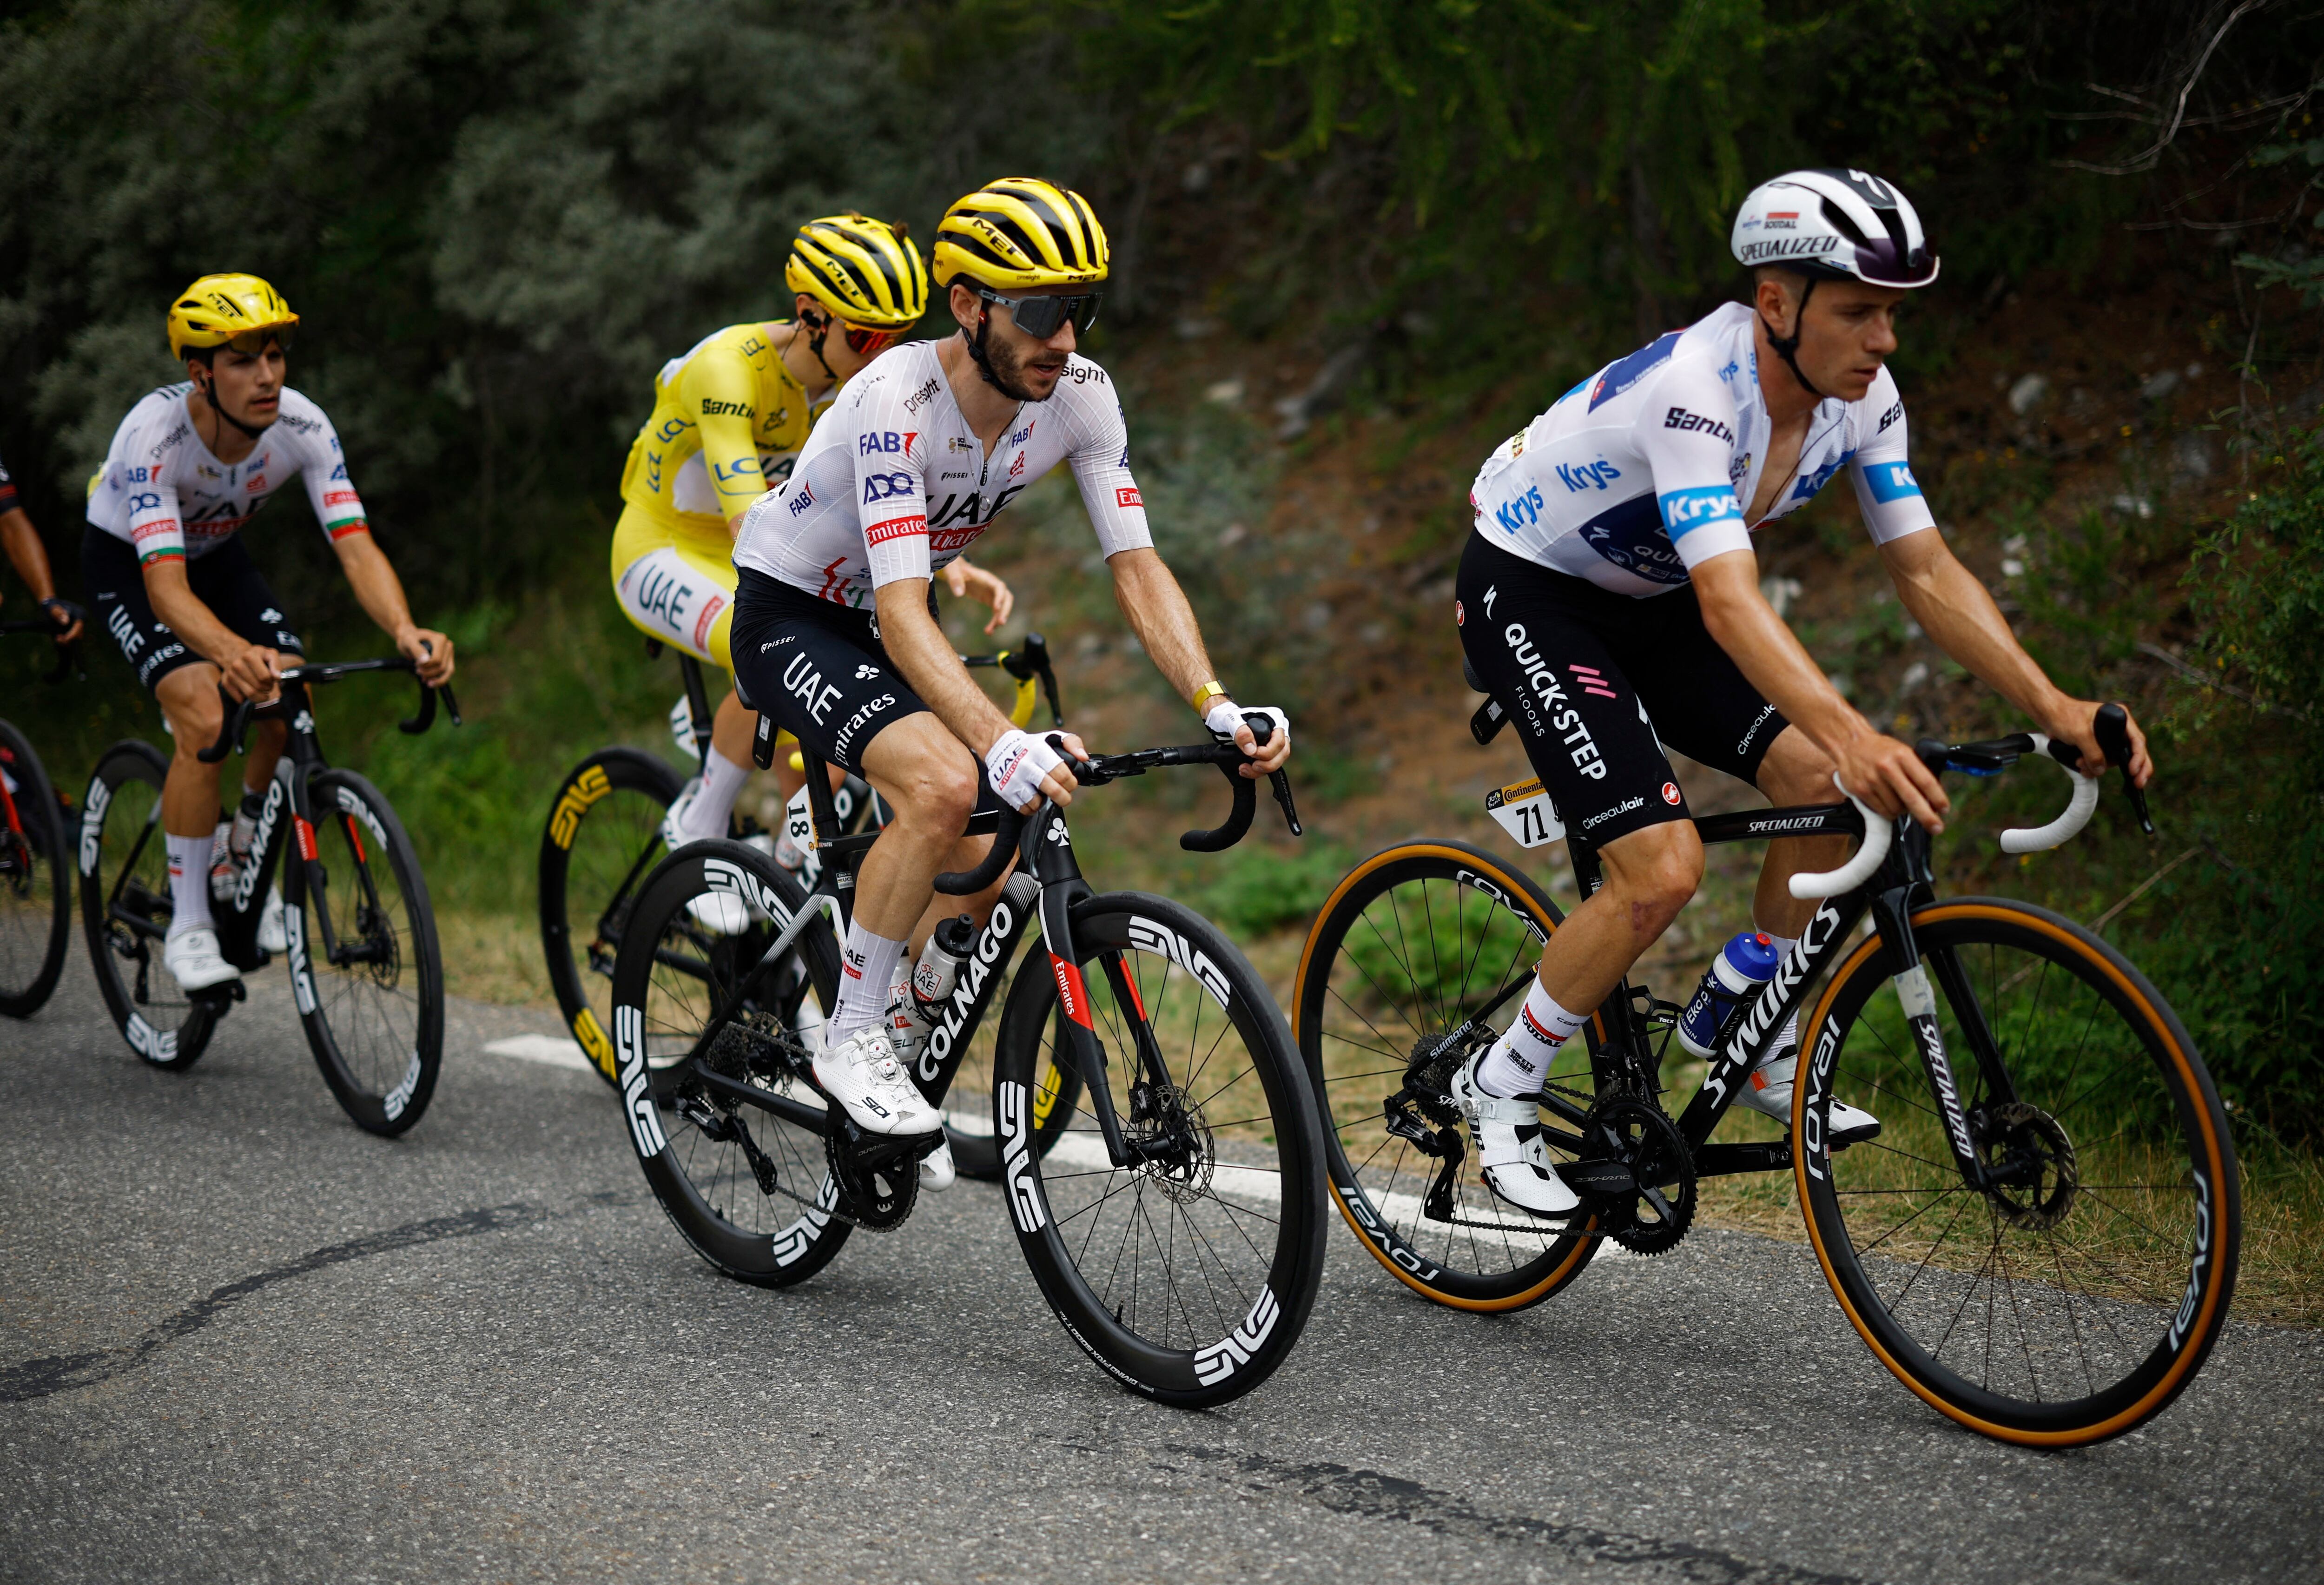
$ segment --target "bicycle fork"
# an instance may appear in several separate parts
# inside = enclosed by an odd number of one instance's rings
[[[1927,968],[1923,964],[1908,917],[1912,887],[1898,887],[1876,894],[1871,902],[1875,927],[1892,954],[1891,963],[1904,965],[1891,974],[1891,982],[1922,1060],[1935,1107],[1965,1185],[1978,1193],[1987,1188],[1987,1171],[1975,1142],[1950,1058],[1946,1049],[1936,1015],[1936,997]],[[1952,983],[1953,975],[1944,975],[1958,1007],[1962,988]]]

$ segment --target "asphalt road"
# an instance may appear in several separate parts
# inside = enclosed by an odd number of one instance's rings
[[[860,1235],[804,1289],[772,1295],[719,1278],[682,1247],[644,1190],[608,1093],[590,1075],[482,1052],[485,1042],[553,1025],[537,1013],[458,1004],[431,1114],[402,1141],[372,1139],[345,1122],[316,1073],[272,972],[189,1075],[145,1069],[105,1026],[79,949],[57,1000],[31,1025],[0,1022],[0,1578],[207,1580],[2313,1580],[2324,1573],[2324,1337],[2238,1325],[2182,1402],[2143,1433],[2093,1451],[2041,1455],[1984,1442],[1928,1412],[1878,1367],[1843,1322],[1803,1246],[1704,1233],[1657,1262],[1600,1260],[1567,1295],[1514,1319],[1476,1320],[1408,1297],[1340,1235],[1305,1341],[1270,1384],[1220,1412],[1191,1415],[1129,1398],[1078,1354],[1042,1305],[991,1188],[964,1183],[890,1236]]]

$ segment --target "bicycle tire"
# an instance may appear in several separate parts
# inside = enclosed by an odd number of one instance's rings
[[[1003,1147],[1006,1198],[1022,1250],[1046,1298],[1074,1341],[1125,1387],[1176,1406],[1206,1407],[1231,1400],[1263,1382],[1294,1347],[1313,1307],[1327,1240],[1321,1133],[1297,1053],[1266,984],[1226,937],[1194,912],[1161,898],[1127,892],[1092,896],[1073,908],[1072,928],[1084,973],[1020,972],[1008,994],[995,1049],[995,1131]],[[1032,1149],[1029,1101],[1056,1034],[1060,981],[1081,991],[1112,1065],[1111,1088],[1128,1133],[1186,1143],[1177,1159],[1115,1169],[1086,1105],[1047,1156]],[[1155,1033],[1170,1093],[1134,1084],[1139,1046],[1102,962],[1118,954],[1133,1010]],[[1182,1288],[1176,1260],[1181,1247],[1193,1268]],[[1231,1036],[1240,1047],[1212,1067]],[[1148,1117],[1138,1115],[1139,1091],[1150,1095]]]
[[[77,856],[86,945],[108,1015],[127,1045],[152,1066],[184,1071],[201,1056],[216,1027],[220,1003],[213,999],[184,997],[161,964],[161,945],[173,909],[159,813],[169,761],[149,743],[124,739],[104,751],[83,797]],[[124,982],[124,965],[134,964],[134,973]]]
[[[1930,1405],[1972,1430],[2024,1446],[2074,1447],[2124,1434],[2163,1410],[2194,1377],[2226,1323],[2240,1245],[2240,1189],[2227,1119],[2194,1045],[2163,998],[2113,946],[2057,914],[2006,899],[1969,898],[1920,908],[1910,923],[1935,991],[1941,1031],[1979,1158],[2012,1175],[2002,1186],[1969,1189],[1955,1166],[1925,1066],[1895,999],[1883,943],[1868,937],[1832,976],[1807,1027],[1805,1068],[1794,1097],[1794,1175],[1816,1255],[1844,1313],[1880,1360]],[[1834,1097],[1879,1110],[1883,1134],[1835,1153],[1823,1148],[1823,1122]],[[1978,1025],[2014,1093],[1999,1095],[1969,1031]],[[1947,1248],[1964,1219],[1971,1232]]]
[[[1295,991],[1295,1028],[1320,1110],[1333,1201],[1360,1246],[1401,1283],[1438,1304],[1473,1312],[1505,1313],[1543,1303],[1579,1277],[1599,1249],[1595,1217],[1569,1232],[1494,1201],[1468,1159],[1449,1186],[1451,1221],[1429,1216],[1427,1190],[1442,1168],[1386,1129],[1383,1096],[1399,1087],[1416,1043],[1450,1031],[1538,956],[1528,944],[1546,940],[1563,920],[1555,904],[1525,871],[1463,842],[1443,840],[1397,843],[1366,859],[1343,878],[1320,909],[1303,952]],[[1605,1030],[1594,1016],[1550,1074],[1551,1082],[1572,1092],[1594,1092],[1595,1056]],[[1496,1016],[1500,1025],[1516,1017],[1512,1003]]]
[[[15,813],[14,824],[0,828],[0,1014],[23,1018],[36,1012],[53,992],[61,973],[70,926],[72,871],[65,811],[35,750],[12,723],[0,719],[0,765],[16,784],[11,798]]]
[[[729,1276],[761,1286],[781,1287],[805,1281],[830,1262],[853,1230],[830,1214],[842,1197],[826,1159],[823,1137],[770,1113],[710,1101],[713,1127],[725,1129],[738,1115],[777,1179],[813,1203],[763,1191],[744,1146],[702,1126],[704,1093],[673,1074],[668,1058],[692,1049],[716,1000],[724,1000],[782,927],[808,902],[796,879],[758,851],[733,841],[691,843],[657,865],[641,889],[614,968],[612,1019],[626,1129],[649,1185],[674,1227],[701,1258]],[[797,1040],[799,1014],[810,991],[823,1009],[836,1006],[840,955],[826,920],[804,929],[788,955],[799,971],[765,1012],[780,1033]],[[712,935],[693,923],[687,902],[715,889],[755,903],[752,927],[735,935]],[[739,1067],[734,1075],[807,1102],[816,1100],[811,1088],[776,1074]]]
[[[384,1138],[400,1135],[417,1124],[429,1107],[440,1069],[445,1011],[444,970],[429,899],[416,852],[392,807],[373,784],[355,771],[336,768],[317,770],[308,783],[315,825],[300,830],[284,868],[285,930],[292,992],[315,1060],[334,1096],[358,1127]],[[328,910],[328,932],[318,914]]]
[[[619,1088],[609,1028],[612,965],[642,872],[632,875],[634,864],[659,862],[660,818],[685,785],[680,773],[659,757],[637,749],[617,746],[599,750],[577,763],[559,784],[543,833],[539,861],[538,900],[543,948],[551,990],[567,1028],[607,1085]],[[576,847],[582,852],[581,881],[594,893],[611,870],[613,895],[580,918],[577,935],[574,914]]]

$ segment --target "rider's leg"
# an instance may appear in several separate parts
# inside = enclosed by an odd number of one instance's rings
[[[174,737],[174,754],[164,781],[161,807],[172,898],[172,916],[165,938],[164,964],[186,990],[202,990],[238,978],[238,972],[219,955],[211,908],[209,871],[218,812],[219,769],[196,757],[217,738],[225,716],[217,690],[218,668],[205,662],[180,666],[156,680],[154,690]]]
[[[1831,870],[1845,861],[1850,843],[1846,837],[1810,837],[1779,841],[1770,843],[1755,897],[1753,913],[1756,925],[1786,948],[1813,916],[1817,903],[1793,898],[1787,886],[1794,874]],[[1840,796],[1833,782],[1834,767],[1829,758],[1796,727],[1787,725],[1771,744],[1756,778],[1760,790],[1777,806],[1835,803]]]
[[[963,828],[976,805],[980,776],[973,758],[934,714],[923,710],[890,723],[862,751],[862,769],[895,813],[857,874],[853,918],[846,945],[840,996],[830,1037],[839,1041],[885,1015],[893,968],[934,895],[934,877],[953,862]]]
[[[756,726],[756,714],[742,705],[737,693],[730,690],[715,712],[712,741],[699,789],[678,812],[677,824],[683,837],[688,841],[724,837],[729,829],[733,806],[750,775],[752,736]]]
[[[1702,846],[1691,822],[1680,820],[1638,828],[1608,843],[1599,853],[1605,879],[1600,888],[1568,916],[1545,945],[1525,1007],[1480,1072],[1480,1085],[1489,1093],[1513,1096],[1538,1091],[1558,1048],[1614,989],[1637,958],[1660,936],[1695,892],[1703,870]]]

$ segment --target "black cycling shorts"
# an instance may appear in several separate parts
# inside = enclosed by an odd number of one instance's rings
[[[83,584],[97,621],[112,634],[142,685],[151,692],[168,673],[207,659],[186,646],[154,615],[134,547],[92,525],[85,530],[82,547]],[[189,590],[225,626],[249,642],[304,657],[304,648],[238,534],[200,557],[185,560]]]
[[[750,568],[740,567],[729,644],[737,684],[746,704],[767,715],[826,761],[860,772],[865,746],[893,723],[930,709],[908,685],[883,649],[873,613],[835,604]],[[979,811],[1000,808],[979,764]]]
[[[1619,594],[1521,558],[1472,534],[1459,566],[1454,612],[1464,655],[1504,709],[1568,831],[1599,845],[1654,825],[1692,818],[1663,744],[1710,767],[1753,783],[1767,749],[1786,724],[1707,631],[1692,585],[1644,599]]]

